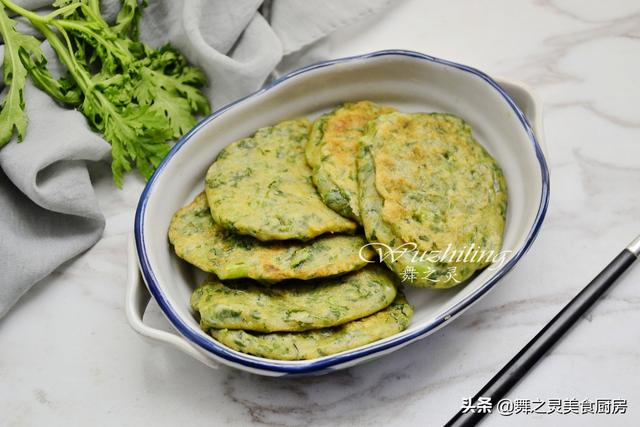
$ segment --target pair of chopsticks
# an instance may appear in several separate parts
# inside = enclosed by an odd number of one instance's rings
[[[474,407],[480,398],[489,398],[493,405],[497,404],[515,384],[519,382],[537,362],[606,291],[640,256],[640,235],[615,258],[579,293],[512,359],[471,399],[470,407]],[[486,415],[485,411],[467,411],[461,410],[445,425],[449,427],[475,426]]]

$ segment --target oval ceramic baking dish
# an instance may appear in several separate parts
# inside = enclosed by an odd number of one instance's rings
[[[538,140],[542,135],[540,112],[531,93],[521,85],[503,81],[499,83],[474,68],[410,51],[389,50],[319,63],[290,73],[249,96],[222,108],[206,118],[177,143],[158,168],[141,195],[135,218],[135,252],[129,279],[127,314],[134,329],[146,336],[168,342],[211,366],[221,363],[255,373],[276,376],[290,374],[321,373],[348,367],[397,350],[445,325],[484,295],[518,262],[533,242],[544,218],[549,198],[549,174],[543,151]],[[408,329],[393,336],[350,351],[312,360],[288,362],[259,358],[234,351],[217,342],[201,330],[189,306],[190,295],[197,281],[197,272],[176,257],[167,241],[167,230],[172,214],[202,190],[205,172],[219,151],[229,143],[252,134],[258,128],[299,116],[314,117],[342,102],[364,99],[396,107],[404,111],[439,111],[453,113],[465,119],[471,126],[477,140],[487,148],[503,168],[509,187],[509,208],[503,248],[511,251],[499,268],[485,269],[467,284],[448,290],[408,289],[408,297],[416,311]],[[139,279],[138,266],[150,292],[179,335],[150,328],[141,321],[148,299]]]

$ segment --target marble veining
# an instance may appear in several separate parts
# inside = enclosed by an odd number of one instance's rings
[[[640,231],[640,84],[640,3],[633,0],[592,1],[568,0],[497,0],[492,2],[403,0],[385,14],[341,31],[318,45],[316,51],[332,58],[388,48],[412,49],[478,67],[492,75],[525,82],[534,88],[545,109],[545,137],[551,170],[552,196],[546,223],[532,249],[498,287],[451,325],[396,353],[352,369],[325,376],[281,379],[262,378],[225,368],[213,370],[164,345],[143,340],[127,324],[123,310],[127,235],[131,232],[135,207],[144,182],[129,175],[123,191],[114,190],[106,165],[94,165],[92,173],[107,225],[103,239],[93,249],[63,266],[31,290],[0,323],[0,426],[133,425],[263,425],[382,426],[441,425],[460,408],[462,398],[471,396],[581,288]],[[640,419],[640,334],[636,325],[640,324],[640,268],[634,268],[510,394],[512,398],[543,399],[621,398],[629,400],[628,414],[611,416],[547,415],[490,416],[484,425],[636,426]],[[155,303],[150,304],[144,320],[154,326],[171,330]]]

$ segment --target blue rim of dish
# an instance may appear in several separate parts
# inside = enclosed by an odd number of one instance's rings
[[[542,150],[526,117],[513,100],[498,83],[484,73],[472,67],[441,59],[413,51],[403,50],[383,50],[356,56],[341,58],[314,64],[296,70],[272,82],[255,92],[221,108],[205,118],[175,144],[151,177],[141,195],[136,212],[134,232],[138,257],[142,274],[151,293],[169,320],[179,333],[195,344],[219,357],[254,369],[285,374],[302,374],[327,370],[334,366],[371,355],[414,340],[438,328],[450,319],[454,318],[494,286],[519,260],[528,250],[538,234],[548,207],[550,183],[548,167]],[[339,64],[366,60],[382,56],[402,56],[415,58],[455,68],[477,76],[494,88],[505,100],[513,110],[527,133],[540,165],[542,182],[542,190],[539,206],[533,225],[528,234],[525,242],[509,261],[479,288],[423,328],[408,334],[395,336],[388,340],[324,358],[305,362],[289,362],[258,358],[233,351],[201,335],[200,331],[192,328],[184,322],[173,308],[160,288],[149,261],[144,241],[144,218],[148,199],[158,177],[175,154],[203,127],[239,103],[259,95],[298,75],[322,68]]]

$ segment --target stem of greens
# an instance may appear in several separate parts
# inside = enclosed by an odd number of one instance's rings
[[[68,12],[71,12],[78,8],[82,4],[80,3],[73,3],[58,9],[57,9],[43,17],[49,22],[58,16],[62,15]]]
[[[8,9],[26,18],[33,23],[34,21],[39,22],[47,22],[47,18],[39,15],[21,7],[8,0],[0,0],[1,3]]]
[[[73,56],[69,54],[69,50],[67,48],[57,35],[45,24],[40,22],[35,22],[30,20],[33,26],[45,36],[61,61],[66,67],[82,91],[85,93],[90,85],[90,77],[86,73],[80,72],[81,68],[77,66],[77,62]],[[63,36],[67,42],[68,45],[71,45],[66,33],[62,32]]]

